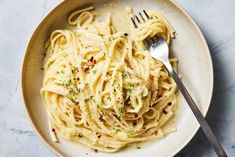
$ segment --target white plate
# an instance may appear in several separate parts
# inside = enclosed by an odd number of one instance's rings
[[[125,7],[128,6],[133,7],[136,12],[143,9],[148,10],[156,10],[162,13],[174,27],[177,33],[176,38],[172,43],[171,48],[171,53],[179,59],[179,72],[181,75],[183,81],[198,105],[204,116],[208,110],[212,94],[213,86],[213,72],[211,58],[206,42],[201,32],[197,26],[187,13],[173,1],[163,0],[117,0],[113,1],[101,0],[68,0],[63,2],[59,5],[43,20],[34,33],[30,41],[26,52],[22,69],[22,91],[26,109],[33,126],[38,135],[39,135],[45,144],[55,153],[60,156],[79,157],[93,156],[98,157],[125,157],[129,156],[138,157],[166,157],[175,155],[179,151],[192,139],[199,127],[198,123],[182,96],[180,94],[181,100],[178,109],[176,120],[177,132],[171,134],[162,139],[148,142],[141,147],[141,149],[137,149],[133,146],[115,153],[104,153],[100,152],[96,153],[92,150],[79,144],[76,144],[60,139],[60,143],[53,143],[50,138],[48,128],[47,118],[45,110],[40,98],[39,92],[42,84],[43,72],[41,68],[43,65],[43,54],[45,51],[44,44],[53,30],[66,28],[67,22],[67,16],[73,11],[91,5],[96,6],[97,10],[102,10],[101,14],[111,10],[113,13],[114,24],[122,23],[122,27],[118,29],[125,29],[124,25],[130,21],[123,13]],[[111,8],[110,3],[117,5],[117,7]]]

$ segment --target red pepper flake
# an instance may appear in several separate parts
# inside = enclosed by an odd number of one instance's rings
[[[101,135],[97,132],[96,131],[97,138],[101,138],[102,135]]]
[[[95,64],[92,63],[91,68],[92,69],[93,68]]]
[[[138,114],[136,113],[133,114],[135,115],[133,116],[138,117]]]
[[[164,114],[168,114],[167,113],[164,109],[163,112]]]
[[[94,58],[94,64],[98,63],[97,62]]]
[[[157,136],[158,135],[158,131],[157,130],[154,134]]]
[[[75,105],[78,106],[79,104],[79,102],[76,102]]]
[[[89,69],[89,66],[86,64],[84,64],[83,69],[84,73],[85,72]]]
[[[55,130],[56,129],[52,128],[52,132],[55,132]]]
[[[76,103],[75,100],[74,100],[70,98],[69,99],[74,103]]]
[[[93,56],[88,60],[91,62],[93,62],[94,57]]]

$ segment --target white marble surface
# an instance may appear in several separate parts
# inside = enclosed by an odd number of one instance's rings
[[[25,48],[29,39],[31,34],[41,20],[60,0],[0,0],[0,157],[54,157],[55,155],[46,148],[32,130],[23,107],[21,99],[19,83],[20,77],[20,68]],[[202,30],[209,44],[214,63],[215,81],[214,93],[212,103],[208,114],[207,119],[213,129],[230,157],[235,156],[235,67],[235,1],[231,0],[196,0],[192,1],[184,0],[177,0],[177,2],[183,6],[196,21]],[[193,139],[176,157],[211,157],[216,156],[200,129]]]

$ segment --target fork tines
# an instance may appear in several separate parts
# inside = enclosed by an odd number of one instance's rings
[[[141,23],[141,19],[143,22],[146,22],[146,20],[142,14],[143,13],[139,12],[140,19],[137,15],[133,15],[135,16],[131,17],[131,20],[135,28],[138,28],[138,26],[135,20],[137,20],[138,23]],[[150,19],[150,17],[144,9],[143,12],[146,18],[149,19]]]
[[[135,28],[138,28],[138,25],[137,24],[145,23],[148,19],[152,19],[150,17],[145,10],[143,10],[144,16],[140,11],[139,13],[139,17],[136,15],[135,14],[132,18],[131,16],[131,20]],[[155,47],[157,46],[159,41],[164,40],[162,37],[155,35],[152,37],[147,37],[144,41],[144,43],[147,49],[149,49],[151,47]]]

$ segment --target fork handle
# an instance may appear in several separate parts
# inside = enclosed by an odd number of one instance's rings
[[[173,78],[182,94],[189,105],[194,114],[198,121],[202,129],[210,143],[213,147],[218,156],[219,157],[227,157],[227,154],[226,154],[218,140],[212,130],[203,116],[198,108],[196,104],[185,87],[183,83],[178,76],[172,67],[169,61],[165,65],[168,70],[170,74]]]

